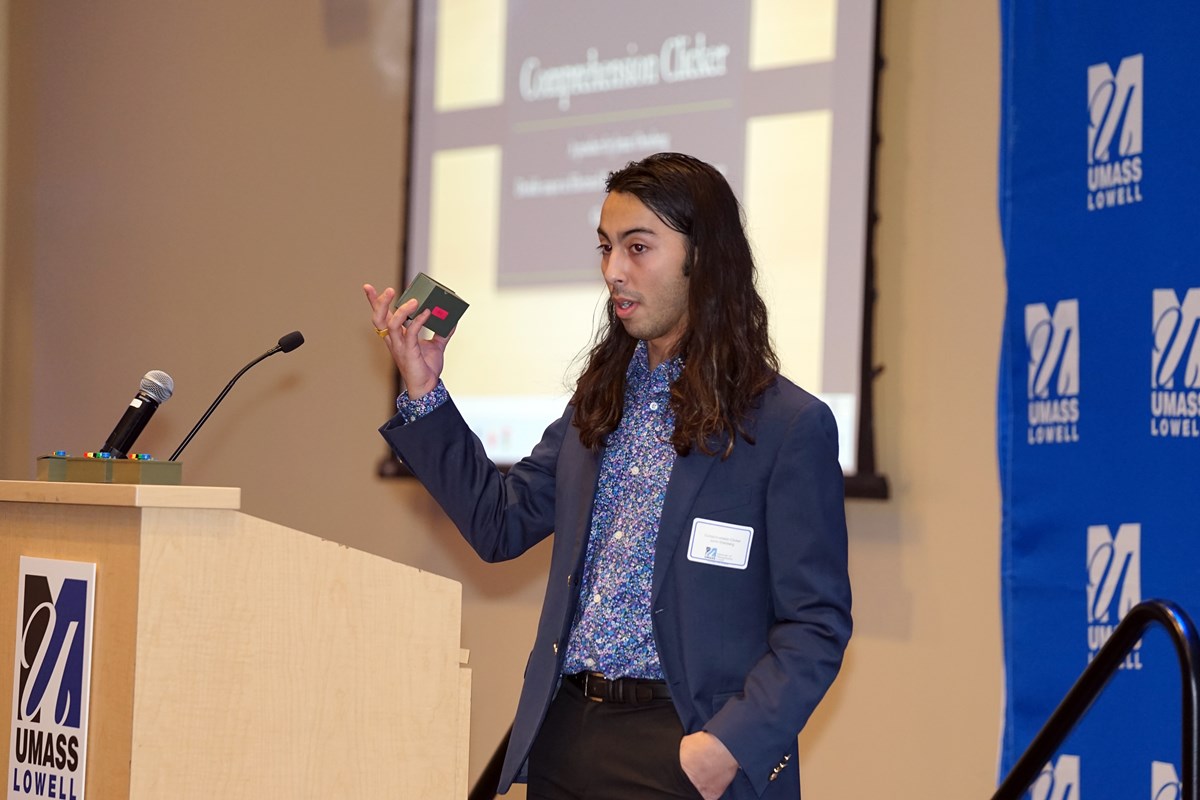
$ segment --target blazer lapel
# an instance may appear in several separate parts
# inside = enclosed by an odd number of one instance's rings
[[[577,569],[583,557],[588,533],[600,462],[603,451],[598,452],[587,449],[579,442],[577,429],[572,425],[569,430],[569,447],[564,448],[560,458],[565,468],[560,470],[559,480],[566,480],[562,485],[586,487],[586,491],[559,493],[559,502],[565,503],[567,507],[560,511],[561,530],[556,531],[556,536],[570,537],[573,569]]]
[[[675,551],[681,539],[687,536],[690,530],[690,513],[700,489],[714,463],[718,460],[718,456],[707,456],[693,448],[689,455],[676,458],[667,488],[656,544],[651,603],[655,604]]]

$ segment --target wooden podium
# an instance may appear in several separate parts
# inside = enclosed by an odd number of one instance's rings
[[[466,797],[470,677],[460,645],[461,584],[240,513],[240,490],[228,488],[0,481],[0,730],[6,770],[10,743],[20,555],[97,564],[86,778],[87,800],[118,798],[462,798]]]

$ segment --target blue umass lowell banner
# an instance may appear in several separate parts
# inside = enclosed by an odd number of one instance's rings
[[[1200,54],[1200,2],[1002,0],[1003,62],[1000,211],[1007,262],[1008,293],[998,392],[998,445],[1003,496],[1002,581],[1007,703],[1000,768],[1006,773],[1129,608],[1147,597],[1175,600],[1194,617],[1200,615]],[[1177,660],[1165,633],[1150,631],[1029,792],[1034,800],[1177,799],[1180,791],[1180,681]]]

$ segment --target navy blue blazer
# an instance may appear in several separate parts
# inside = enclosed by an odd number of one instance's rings
[[[826,404],[781,377],[764,394],[748,421],[751,443],[740,437],[727,460],[694,452],[677,458],[668,484],[656,547],[651,603],[655,641],[675,707],[687,733],[705,729],[723,742],[742,767],[724,798],[794,798],[798,796],[797,735],[836,676],[851,630],[843,483],[834,418]],[[522,779],[532,743],[556,691],[577,602],[601,454],[581,445],[569,405],[529,456],[502,475],[486,457],[452,401],[410,424],[398,415],[380,429],[388,444],[427,488],[483,560],[500,561],[516,557],[554,532],[548,585],[501,776],[499,791]],[[741,570],[688,559],[689,541],[696,518],[753,529],[747,565]]]

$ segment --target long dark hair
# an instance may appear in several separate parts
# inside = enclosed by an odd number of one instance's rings
[[[729,456],[738,435],[750,440],[744,422],[755,400],[776,378],[779,363],[769,338],[766,306],[756,289],[756,268],[743,225],[740,205],[724,177],[715,168],[693,157],[675,153],[660,153],[625,166],[607,177],[606,191],[633,194],[668,226],[688,239],[684,272],[688,277],[688,326],[677,346],[685,367],[672,386],[671,406],[676,420],[671,442],[679,456],[688,454],[694,445],[707,455]],[[626,368],[637,344],[617,319],[611,304],[607,304],[607,323],[598,332],[574,391],[574,421],[584,446],[597,449],[618,425],[623,412]]]

